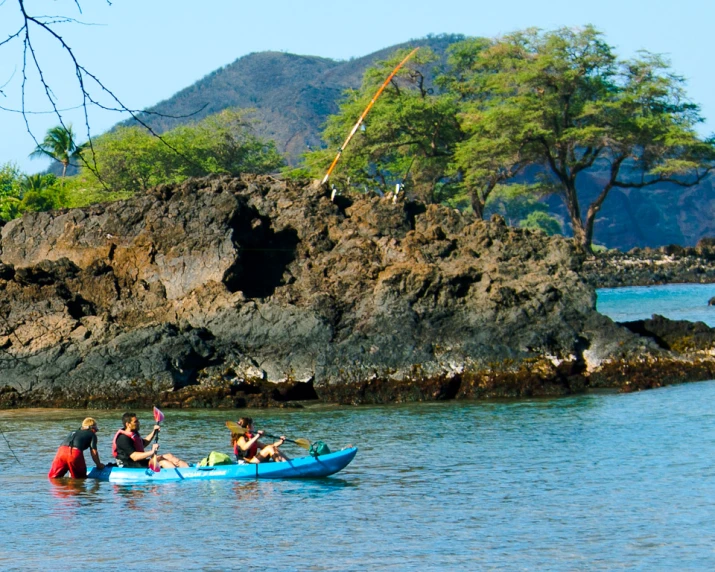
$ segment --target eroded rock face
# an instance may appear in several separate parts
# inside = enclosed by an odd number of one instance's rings
[[[569,240],[506,226],[500,218],[485,223],[443,207],[398,203],[383,198],[340,198],[333,203],[320,187],[288,184],[268,177],[196,179],[177,186],[164,186],[132,200],[70,211],[31,214],[3,226],[0,253],[0,370],[7,392],[33,396],[33,403],[119,403],[131,392],[132,402],[199,383],[232,386],[246,382],[312,381],[318,394],[331,395],[338,388],[380,379],[395,384],[441,379],[470,375],[472,386],[481,388],[474,375],[515,364],[517,370],[534,361],[569,365],[563,380],[638,353],[662,351],[652,339],[637,336],[595,312],[595,292],[578,275],[584,258]],[[424,391],[447,396],[453,390],[429,388]]]

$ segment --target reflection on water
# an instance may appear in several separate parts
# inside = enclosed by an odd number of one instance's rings
[[[86,480],[67,478],[48,480],[51,486],[51,493],[53,497],[60,499],[84,497],[88,499],[96,498],[96,494],[100,489],[100,482],[93,480]]]
[[[120,509],[135,510],[141,510],[148,505],[144,502],[152,501],[157,502],[161,502],[161,496],[165,493],[159,489],[163,485],[150,484],[143,486],[125,485],[121,485],[113,483],[107,483],[111,487],[116,497],[120,502]]]
[[[432,403],[388,407],[318,408],[293,411],[248,411],[266,431],[323,440],[335,449],[354,442],[360,449],[354,463],[330,479],[271,481],[209,481],[130,485],[61,479],[51,483],[45,476],[58,442],[85,412],[0,412],[0,419],[23,465],[18,464],[0,444],[0,534],[14,548],[0,547],[4,569],[127,567],[127,532],[157,550],[142,551],[142,564],[157,570],[180,568],[218,570],[246,567],[246,550],[236,550],[237,537],[255,538],[261,554],[261,570],[422,570],[529,569],[533,570],[712,569],[715,501],[715,439],[715,415],[710,404],[715,398],[715,383],[707,382],[626,395],[604,394],[550,400]],[[232,414],[219,411],[168,411],[162,438],[164,448],[195,462],[211,450],[230,451],[229,436],[223,424]],[[122,412],[92,412],[105,430],[100,434],[100,457],[109,461],[111,438]],[[295,457],[304,451],[286,450]]]

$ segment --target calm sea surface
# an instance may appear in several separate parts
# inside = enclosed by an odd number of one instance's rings
[[[670,285],[647,287],[634,287],[607,289],[598,290],[598,310],[617,321],[627,321],[651,318],[652,314],[659,314],[674,320],[702,321],[711,327],[715,327],[715,306],[708,306],[708,300],[715,296],[715,284],[674,284]]]
[[[213,449],[229,451],[225,420],[251,413],[261,428],[295,437],[326,440],[334,449],[353,443],[361,449],[351,465],[333,478],[305,481],[212,481],[128,486],[64,479],[52,484],[45,476],[58,442],[81,421],[86,412],[33,410],[0,411],[0,424],[20,462],[15,461],[5,441],[0,436],[0,570],[76,570],[97,568],[312,570],[715,570],[715,382],[702,382],[631,394],[594,394],[560,399],[499,402],[456,402],[356,408],[318,407],[292,411],[166,411],[161,447],[194,462]],[[707,322],[711,315],[706,304],[715,287],[674,286],[599,292],[599,308],[619,320],[682,312]],[[110,441],[121,411],[92,412],[100,424],[100,456],[110,461]],[[148,427],[151,413],[139,412]]]

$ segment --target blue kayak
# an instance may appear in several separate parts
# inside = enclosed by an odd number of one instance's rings
[[[310,456],[298,458],[283,462],[269,462],[254,464],[239,464],[166,469],[162,468],[158,473],[146,468],[135,468],[109,467],[99,470],[95,467],[87,474],[89,478],[118,483],[167,482],[186,480],[217,479],[257,479],[316,478],[329,476],[345,468],[353,459],[357,452],[357,447],[353,447],[316,457]]]

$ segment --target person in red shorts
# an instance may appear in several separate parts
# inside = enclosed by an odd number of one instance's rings
[[[70,433],[60,446],[57,452],[48,475],[49,479],[62,477],[69,471],[72,478],[86,478],[87,472],[83,451],[89,448],[92,459],[99,470],[103,469],[104,465],[100,461],[97,449],[97,435],[98,427],[96,421],[92,418],[86,418],[82,423],[81,428]]]

